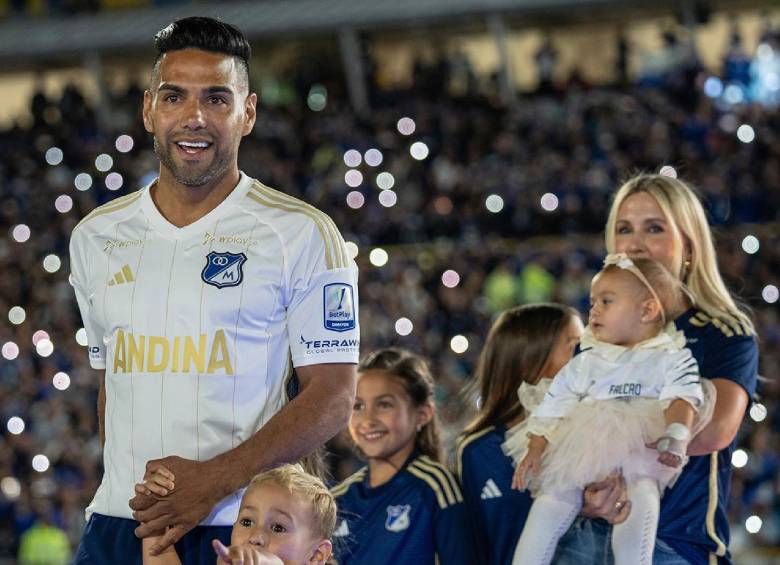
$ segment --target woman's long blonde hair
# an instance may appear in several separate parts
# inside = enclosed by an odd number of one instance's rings
[[[754,324],[742,305],[738,306],[736,301],[726,287],[718,268],[712,233],[700,200],[693,188],[679,179],[657,174],[640,174],[630,179],[621,186],[614,197],[606,226],[605,239],[607,251],[612,254],[615,249],[616,225],[619,208],[628,196],[644,191],[654,198],[669,223],[677,244],[675,263],[681,265],[680,272],[676,274],[688,287],[696,301],[696,306],[712,318],[727,323],[739,333],[755,334]],[[689,267],[683,265],[683,251],[686,240],[690,247]]]

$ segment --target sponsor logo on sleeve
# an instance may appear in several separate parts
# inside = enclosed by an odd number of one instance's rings
[[[360,342],[359,338],[339,339],[322,339],[310,340],[301,335],[300,338],[300,343],[304,348],[305,355],[317,355],[329,353],[355,353],[359,352]]]
[[[352,286],[344,283],[332,283],[324,286],[323,294],[324,324],[325,329],[338,332],[342,332],[353,330],[356,326],[356,321]]]

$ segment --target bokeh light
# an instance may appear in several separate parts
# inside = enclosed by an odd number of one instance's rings
[[[54,387],[58,390],[63,391],[70,387],[71,380],[68,374],[64,372],[57,372],[52,379],[52,383]]]
[[[77,174],[74,180],[74,185],[78,191],[85,191],[90,189],[93,182],[92,177],[87,173],[83,172],[78,174]]]
[[[369,256],[369,260],[372,265],[376,267],[382,267],[387,263],[389,259],[389,255],[385,249],[379,248],[375,248],[371,250]]]
[[[402,317],[395,321],[395,330],[398,335],[403,336],[407,336],[412,332],[413,328],[413,323],[407,317]]]
[[[24,431],[26,426],[24,421],[21,417],[13,416],[7,422],[7,429],[11,434],[15,435],[19,435]]]
[[[54,349],[54,345],[50,339],[42,339],[35,345],[36,352],[39,356],[44,357],[48,357],[53,353]]]
[[[746,519],[745,523],[745,527],[748,533],[755,534],[759,532],[762,527],[763,523],[762,519],[756,515],[752,515]]]
[[[81,346],[88,346],[88,337],[85,328],[79,328],[75,335],[75,339],[77,343]]]
[[[355,188],[361,185],[363,181],[363,174],[359,170],[353,169],[349,169],[345,174],[345,183],[350,187]]]
[[[344,153],[343,159],[346,166],[351,168],[355,168],[361,165],[362,161],[362,157],[360,152],[354,149],[350,149]]]
[[[60,269],[61,265],[61,259],[57,255],[53,254],[49,254],[44,258],[43,263],[43,267],[46,272],[51,273],[55,273]]]
[[[755,138],[755,131],[751,126],[747,124],[742,124],[737,130],[737,136],[740,141],[744,143],[751,143]]]
[[[485,206],[487,210],[493,213],[498,213],[503,209],[504,205],[504,201],[502,197],[496,194],[490,194],[485,201]]]
[[[48,164],[54,166],[60,164],[62,161],[64,156],[63,152],[60,148],[55,146],[56,147],[50,147],[45,153],[45,159]]]
[[[358,256],[359,252],[359,248],[357,244],[351,241],[347,241],[345,244],[346,249],[350,257],[354,260]]]
[[[454,288],[459,284],[460,280],[460,276],[455,270],[449,269],[442,274],[441,279],[443,285],[448,288]]]
[[[559,205],[559,201],[558,197],[554,194],[548,192],[543,195],[540,200],[540,205],[543,210],[550,212],[555,211]]]
[[[115,148],[121,153],[127,153],[131,151],[134,145],[134,141],[132,137],[126,134],[121,134],[123,135],[118,136],[115,142]]]
[[[12,237],[16,242],[21,243],[28,241],[31,235],[31,231],[29,227],[25,224],[18,224],[13,227],[12,232]]]
[[[357,191],[352,191],[347,194],[346,198],[346,202],[349,207],[353,209],[359,209],[364,205],[365,201],[365,197],[361,192]]]
[[[770,304],[777,302],[780,297],[780,291],[776,285],[770,284],[764,287],[762,291],[762,297],[764,301]]]
[[[12,501],[17,499],[21,493],[21,482],[15,477],[7,476],[0,479],[0,491],[7,499]]]
[[[412,144],[410,148],[410,153],[413,158],[417,160],[423,160],[428,157],[429,153],[429,147],[423,142],[419,141]]]
[[[40,341],[45,339],[48,340],[50,339],[49,333],[44,330],[37,330],[32,337],[32,342],[35,347]]]
[[[307,106],[313,111],[318,112],[324,109],[327,104],[327,90],[324,85],[316,84],[310,88],[307,98]]]
[[[376,179],[376,183],[379,188],[383,190],[391,189],[394,186],[395,182],[394,176],[388,172],[382,172],[377,175]]]
[[[13,360],[17,358],[19,354],[19,348],[17,344],[11,341],[5,342],[0,350],[3,358],[7,360]]]
[[[376,167],[380,165],[383,161],[383,155],[381,151],[375,148],[372,148],[365,152],[364,159],[366,164],[372,167]]]
[[[767,408],[761,403],[756,402],[751,405],[749,410],[749,414],[752,420],[756,422],[761,422],[765,420],[768,414]]]
[[[397,202],[397,195],[394,191],[390,190],[384,190],[379,193],[378,199],[381,205],[385,207],[390,207],[394,206]]]
[[[731,461],[732,465],[736,468],[742,468],[747,464],[748,460],[748,454],[742,449],[736,449],[732,454]]]
[[[461,335],[455,335],[450,341],[450,346],[451,350],[457,354],[462,354],[467,350],[469,345],[468,340],[465,336]]]
[[[73,206],[73,202],[71,197],[67,195],[59,195],[55,200],[55,208],[58,212],[62,213],[66,213],[70,211]]]
[[[42,473],[48,470],[50,466],[50,462],[47,456],[42,454],[36,454],[32,459],[32,467],[36,472]]]
[[[97,156],[95,160],[95,167],[98,171],[102,172],[106,172],[110,170],[113,166],[113,158],[109,155],[104,153]]]
[[[105,180],[105,184],[107,189],[112,191],[116,191],[120,189],[123,185],[123,178],[121,174],[116,172],[111,172],[106,176]]]
[[[412,135],[416,129],[416,125],[413,119],[406,117],[402,117],[397,123],[397,128],[400,134],[408,136]]]
[[[759,249],[760,245],[759,241],[756,237],[752,235],[747,235],[742,241],[742,248],[746,253],[751,254],[755,254]]]
[[[18,325],[22,324],[26,319],[26,311],[20,306],[14,306],[9,309],[8,316],[9,321],[13,324]]]
[[[722,81],[717,77],[711,76],[706,79],[704,83],[703,88],[705,95],[711,98],[717,98],[721,96],[724,89]]]

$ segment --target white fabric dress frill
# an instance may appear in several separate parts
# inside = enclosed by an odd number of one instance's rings
[[[588,484],[602,480],[614,471],[620,471],[629,483],[642,476],[657,479],[661,491],[673,482],[683,468],[671,468],[658,462],[658,451],[645,445],[660,439],[666,427],[664,411],[673,399],[684,398],[698,410],[692,436],[711,420],[714,401],[714,385],[699,377],[697,364],[685,347],[685,335],[671,328],[631,348],[598,342],[587,329],[581,344],[583,351],[557,374],[545,398],[537,404],[531,417],[524,422],[522,433],[512,434],[503,445],[504,452],[520,462],[527,451],[528,433],[545,436],[549,443],[543,455],[541,476],[530,479],[530,492],[559,492],[583,488]]]

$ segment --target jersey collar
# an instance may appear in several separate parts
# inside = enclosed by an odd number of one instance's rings
[[[237,185],[222,202],[207,214],[194,222],[182,227],[178,227],[170,223],[160,212],[152,199],[150,189],[154,186],[158,179],[156,179],[141,189],[141,207],[148,219],[154,230],[172,239],[187,239],[193,236],[200,237],[205,229],[213,225],[216,220],[220,218],[247,194],[254,180],[239,170],[240,177]]]

